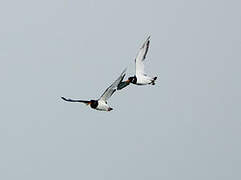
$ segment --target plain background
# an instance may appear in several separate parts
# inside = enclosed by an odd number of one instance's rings
[[[240,112],[241,100],[241,61],[241,0],[208,0],[196,1],[186,0],[154,1],[122,0],[116,1],[100,0],[81,1],[51,0],[34,1],[26,0],[9,0],[0,3],[0,89],[1,94],[0,107],[0,179],[7,180],[53,180],[80,179],[91,180],[95,179],[102,180],[158,180],[162,179],[169,180],[215,180],[241,180],[241,116]],[[91,99],[98,98],[103,92],[119,75],[124,68],[128,67],[128,76],[134,73],[134,59],[140,46],[148,35],[151,35],[151,45],[145,62],[147,75],[158,76],[156,86],[130,86],[115,94],[108,103],[115,109],[110,112],[98,112],[82,104],[64,102],[59,98],[63,96],[72,98]]]

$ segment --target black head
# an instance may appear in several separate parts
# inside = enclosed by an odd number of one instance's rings
[[[96,108],[98,105],[98,101],[94,100],[91,100],[90,103],[91,108],[96,109]]]
[[[137,79],[136,76],[133,76],[128,78],[128,82],[135,84],[137,83]]]

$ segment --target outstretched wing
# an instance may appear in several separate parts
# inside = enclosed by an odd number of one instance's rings
[[[119,83],[123,80],[125,75],[126,69],[125,69],[118,78],[112,85],[107,88],[100,98],[100,100],[102,100],[106,102],[113,94],[116,90]]]
[[[70,102],[76,102],[85,103],[87,106],[90,102],[91,101],[79,100],[67,99],[64,97],[60,97],[64,100]]]
[[[144,65],[143,61],[145,60],[149,47],[150,41],[150,36],[148,36],[148,37],[144,43],[141,47],[137,55],[135,60],[136,68],[136,76],[140,75],[144,75],[145,74],[144,71]]]

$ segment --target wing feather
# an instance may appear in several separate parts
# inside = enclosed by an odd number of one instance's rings
[[[124,79],[125,75],[126,69],[125,69],[118,78],[118,79],[115,80],[112,85],[109,86],[105,91],[100,98],[100,100],[102,100],[106,102],[114,93],[116,90],[119,83]]]
[[[60,97],[64,100],[70,102],[78,102],[82,103],[89,104],[90,101],[80,100],[68,99],[64,97]]]
[[[149,47],[150,41],[150,36],[148,36],[148,37],[141,47],[137,55],[135,60],[136,68],[136,76],[140,75],[144,75],[145,74],[144,71],[144,65],[143,61],[145,60]]]

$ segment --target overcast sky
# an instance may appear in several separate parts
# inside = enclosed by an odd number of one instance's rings
[[[0,3],[0,89],[1,94],[0,109],[0,180],[67,180],[96,180],[158,180],[162,179],[169,180],[241,180],[241,114],[240,110],[241,104],[241,0],[204,0],[200,1],[184,0],[158,1],[97,0],[81,1],[51,0],[32,1],[28,0],[11,0]],[[134,60],[139,48],[148,35],[151,35],[151,42],[146,61],[146,72],[151,76],[159,76],[155,86],[130,86],[114,94],[108,104],[115,109],[110,112],[100,112],[87,107],[83,104],[63,102],[60,96],[90,100],[98,98],[103,92],[119,75],[124,68],[128,67],[128,77],[134,73]]]

